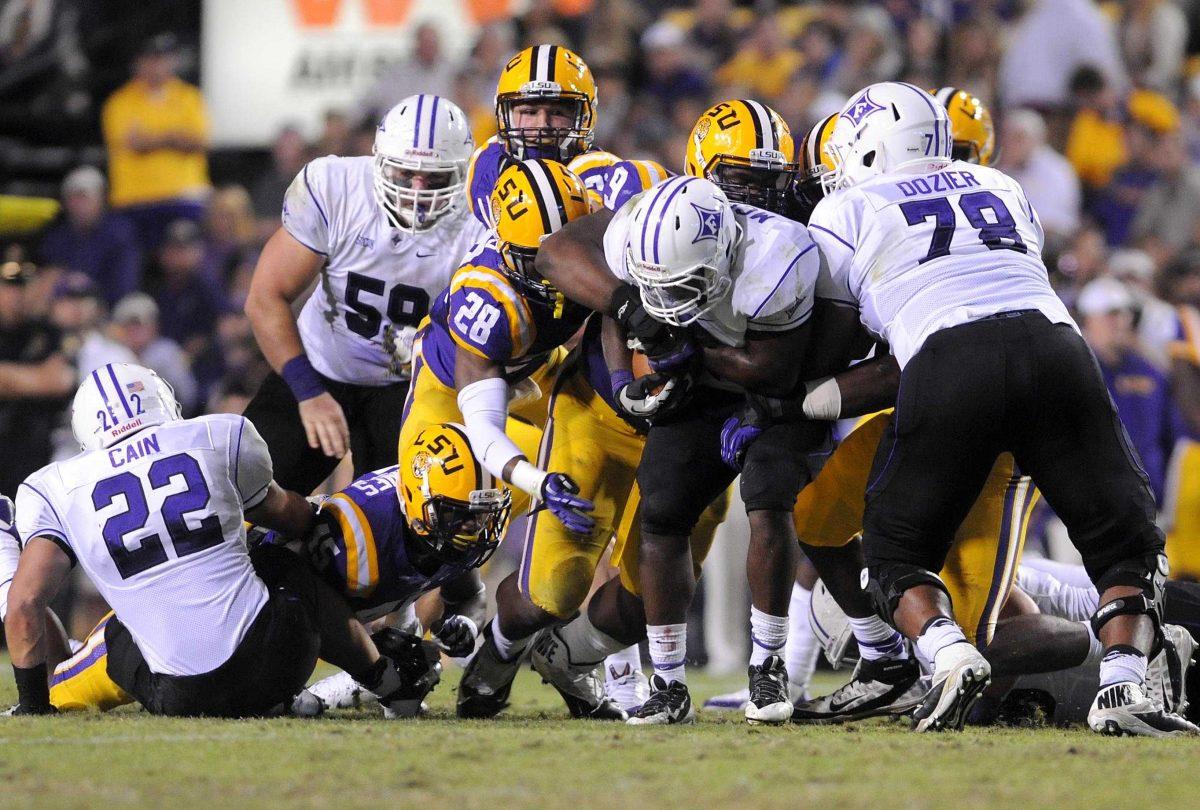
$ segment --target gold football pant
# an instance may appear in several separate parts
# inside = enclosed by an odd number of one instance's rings
[[[569,475],[580,487],[580,496],[596,504],[592,516],[597,524],[587,537],[571,532],[546,509],[534,513],[528,522],[518,579],[519,589],[535,605],[560,619],[570,617],[587,597],[595,571],[611,538],[617,537],[610,561],[618,570],[623,588],[639,595],[638,549],[640,538],[638,513],[640,501],[635,475],[646,439],[630,426],[595,392],[581,371],[563,375],[550,398],[549,415],[538,456],[539,468]],[[728,497],[719,499],[706,511],[692,537],[692,553],[697,572],[708,551],[717,526],[723,521]]]
[[[93,709],[103,711],[134,702],[134,698],[119,687],[109,676],[107,670],[107,648],[104,636],[105,627],[114,614],[110,611],[91,632],[78,652],[57,666],[51,679],[50,694],[51,703],[60,711],[72,711]]]
[[[1013,585],[1030,515],[1039,495],[1030,478],[1017,474],[1012,454],[1004,453],[997,460],[979,496],[957,532],[940,575],[949,590],[956,619],[970,640],[981,648],[990,641],[1001,610]],[[819,547],[843,547],[862,531],[864,496],[876,449],[892,416],[890,411],[867,417],[840,443],[817,478],[798,495],[794,516],[797,537],[806,544]]]

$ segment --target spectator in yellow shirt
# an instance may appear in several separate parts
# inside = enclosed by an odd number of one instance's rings
[[[176,43],[170,33],[154,37],[135,61],[134,77],[110,96],[103,106],[102,123],[109,159],[110,201],[113,208],[130,217],[136,225],[144,250],[155,249],[167,224],[178,219],[202,220],[205,202],[211,190],[207,168],[208,120],[200,90],[176,77]]]
[[[756,25],[752,38],[727,62],[716,71],[716,80],[728,93],[749,95],[773,103],[785,90],[793,75],[805,62],[800,52],[790,44],[780,28],[777,17],[766,17]]]

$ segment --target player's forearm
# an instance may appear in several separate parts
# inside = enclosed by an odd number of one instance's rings
[[[11,660],[13,667],[30,668],[46,663],[44,639],[45,631],[45,605],[34,600],[17,596],[15,600],[10,592],[8,611],[4,627]]]
[[[841,399],[840,418],[860,416],[894,406],[899,387],[900,373],[899,365],[893,356],[888,355],[863,362],[835,376]]]
[[[305,536],[312,527],[315,516],[312,505],[300,494],[282,488],[273,481],[268,487],[268,494],[261,503],[246,512],[246,519],[259,526],[277,531],[287,537],[296,538]]]
[[[598,312],[609,313],[613,293],[623,284],[610,270],[604,255],[603,240],[604,234],[612,212],[601,211],[571,222],[541,242],[536,261],[537,272],[550,282],[569,299]]]
[[[245,312],[250,321],[256,340],[265,357],[276,372],[281,373],[288,362],[302,354],[304,350],[291,305],[291,301],[268,289],[257,289],[253,283],[245,304]]]
[[[798,363],[791,361],[766,363],[745,347],[705,347],[703,354],[704,368],[715,377],[738,385],[752,393],[774,397],[785,397],[792,394],[798,382]]]
[[[75,382],[75,373],[69,363],[60,355],[54,355],[41,363],[35,364],[9,363],[0,363],[0,399],[49,398],[64,397],[71,393]]]

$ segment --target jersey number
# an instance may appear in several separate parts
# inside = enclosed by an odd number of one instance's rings
[[[351,272],[347,274],[346,301],[350,309],[345,312],[346,325],[353,332],[367,339],[374,339],[379,333],[383,316],[377,307],[360,299],[360,293],[383,297],[387,284],[381,279]],[[387,296],[386,316],[392,324],[416,327],[427,314],[429,302],[428,292],[420,288],[398,283]]]
[[[149,468],[147,478],[152,489],[157,490],[169,486],[179,476],[186,485],[186,489],[166,497],[161,508],[161,514],[177,557],[189,555],[220,544],[224,539],[219,517],[210,511],[193,527],[188,525],[187,517],[207,508],[212,497],[198,462],[189,455],[179,454],[156,460]],[[115,514],[104,523],[102,533],[108,551],[123,580],[168,561],[168,557],[158,533],[143,537],[136,549],[130,549],[125,541],[125,536],[144,528],[151,515],[140,478],[132,472],[125,472],[98,482],[92,491],[92,504],[97,511],[107,508],[121,495],[125,500],[125,511]]]
[[[989,190],[961,195],[957,204],[972,227],[979,232],[980,241],[991,250],[1006,249],[1026,253],[1028,249],[1019,236],[1015,220],[1002,200]],[[934,231],[928,254],[919,260],[919,264],[950,254],[950,248],[955,229],[956,215],[953,207],[948,198],[937,197],[901,203],[900,208],[910,226],[922,225],[930,218],[934,218]]]
[[[461,334],[466,334],[471,341],[485,347],[493,329],[501,317],[501,311],[498,307],[486,303],[482,296],[474,292],[469,292],[466,297],[466,306],[459,308],[456,312],[454,318],[454,325]]]

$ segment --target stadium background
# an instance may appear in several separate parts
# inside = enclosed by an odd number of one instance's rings
[[[108,360],[136,358],[171,380],[189,413],[241,410],[267,370],[241,309],[259,249],[278,223],[284,189],[306,161],[316,156],[370,154],[376,119],[394,102],[416,91],[448,96],[469,112],[478,142],[493,134],[492,97],[503,60],[523,46],[543,42],[566,43],[588,60],[600,87],[596,144],[624,157],[649,157],[679,171],[687,132],[712,102],[746,95],[770,104],[788,121],[797,139],[859,86],[896,78],[930,88],[953,85],[977,95],[993,110],[998,136],[996,164],[1022,181],[1047,230],[1047,263],[1059,293],[1076,308],[1163,505],[1163,515],[1177,563],[1200,538],[1200,464],[1191,436],[1200,435],[1200,396],[1188,396],[1187,378],[1200,360],[1200,320],[1179,306],[1200,304],[1200,1],[1164,0],[1094,3],[1089,0],[770,3],[654,3],[637,0],[210,0],[193,4],[163,0],[3,0],[0,4],[0,194],[60,199],[64,207],[47,226],[16,232],[27,208],[0,200],[5,270],[0,287],[0,442],[6,449],[0,489],[10,494],[27,473],[75,449],[63,417],[76,374]],[[187,84],[170,85],[183,101],[203,100],[179,125],[180,143],[151,150],[159,161],[150,173],[119,171],[129,152],[122,133],[138,127],[137,79],[168,66]],[[708,652],[740,667],[742,627],[741,528],[733,522],[708,573],[707,627],[726,641]],[[1050,516],[1042,515],[1030,546],[1060,556],[1066,544]],[[81,635],[98,609],[82,586],[71,630]]]

